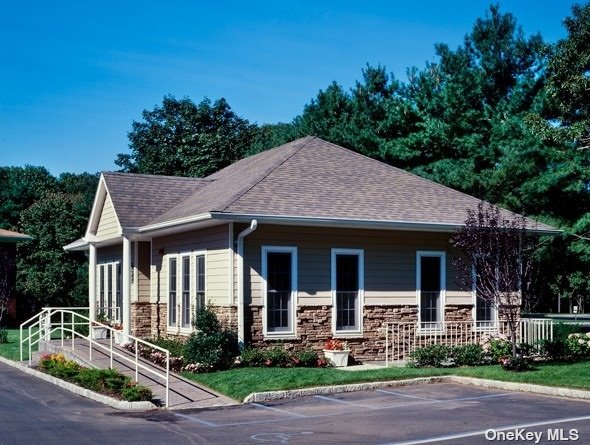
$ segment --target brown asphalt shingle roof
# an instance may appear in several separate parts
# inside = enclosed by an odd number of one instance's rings
[[[480,201],[476,198],[446,187],[315,137],[306,137],[241,160],[201,180],[151,176],[148,182],[142,174],[126,179],[117,176],[119,186],[116,190],[117,198],[112,195],[111,187],[112,177],[107,183],[118,214],[121,208],[131,205],[134,210],[125,210],[125,219],[134,222],[134,226],[170,221],[214,211],[230,214],[331,218],[379,221],[399,221],[411,223],[427,223],[461,225],[465,222],[467,208],[475,209]],[[139,188],[142,205],[138,206],[136,193]],[[181,192],[163,191],[176,186]],[[538,229],[554,229],[539,223]],[[129,187],[124,195],[125,184]]]
[[[102,172],[103,176],[114,207],[122,227],[138,227],[148,224],[158,215],[162,214],[182,200],[192,195],[211,181],[201,178],[189,178],[153,175],[106,172]]]

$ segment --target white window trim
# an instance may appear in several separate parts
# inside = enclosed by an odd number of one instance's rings
[[[364,261],[364,249],[336,248],[331,248],[331,288],[332,310],[332,332],[335,337],[357,337],[363,335],[363,327],[364,295],[364,278],[365,274]],[[337,255],[354,255],[358,256],[359,267],[358,270],[359,275],[358,280],[358,310],[356,316],[357,318],[356,323],[359,329],[353,330],[337,330],[336,321],[336,259]]]
[[[419,251],[416,252],[416,298],[418,313],[418,332],[430,333],[444,331],[446,299],[446,251]],[[440,330],[422,329],[421,312],[421,261],[422,257],[439,257],[441,266],[440,275],[440,299],[439,303],[440,319],[439,321],[441,328]]]
[[[471,269],[472,277],[472,299],[473,305],[472,312],[473,326],[473,330],[479,332],[496,331],[498,326],[498,309],[496,305],[492,305],[491,311],[491,316],[492,316],[490,321],[491,325],[487,327],[486,326],[478,327],[477,312],[477,303],[476,280],[477,276],[476,275],[475,263],[473,260]]]
[[[197,251],[188,251],[169,254],[165,254],[162,261],[167,265],[166,296],[166,305],[167,309],[166,324],[168,334],[183,334],[187,335],[195,331],[192,318],[189,327],[182,327],[182,266],[183,258],[189,257],[189,304],[191,317],[194,315],[196,307],[196,256],[204,256],[205,260],[205,302],[207,302],[209,280],[207,278],[208,265],[207,260],[207,250],[199,250]],[[170,325],[169,312],[170,280],[170,259],[176,259],[176,266],[177,270],[176,277],[176,325]]]
[[[298,267],[297,246],[262,246],[261,253],[261,288],[263,305],[262,310],[262,315],[263,335],[265,339],[291,339],[296,338],[296,314],[298,289]],[[267,275],[268,271],[267,256],[268,253],[291,253],[291,294],[290,319],[291,331],[268,331],[267,320],[267,309],[268,305],[267,298]]]

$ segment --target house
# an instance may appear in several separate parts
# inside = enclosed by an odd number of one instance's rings
[[[16,279],[16,245],[18,242],[25,241],[32,239],[30,236],[20,233],[4,229],[0,229],[0,327],[13,325],[18,321],[17,312],[17,302],[14,293],[14,287]]]
[[[223,323],[234,328],[244,344],[262,345],[275,341],[317,348],[328,337],[346,338],[357,358],[376,358],[381,325],[387,321],[404,320],[432,327],[445,321],[492,317],[492,311],[479,310],[472,294],[457,288],[451,263],[454,253],[449,242],[452,233],[465,222],[467,208],[476,208],[480,200],[314,137],[306,137],[241,160],[205,178],[186,178],[118,173],[102,173],[85,236],[64,248],[89,250],[89,294],[91,318],[101,313],[121,321],[125,332],[144,337],[163,335],[186,335],[193,331],[193,315],[198,307],[210,305]],[[538,223],[535,230],[554,233],[554,228]]]

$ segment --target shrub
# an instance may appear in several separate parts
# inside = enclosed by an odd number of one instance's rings
[[[291,353],[280,346],[277,346],[271,349],[262,349],[251,347],[245,348],[240,357],[241,366],[252,367],[260,367],[264,366],[269,367],[324,367],[326,363],[319,363],[319,358],[318,353],[312,350],[295,351]]]
[[[178,357],[182,356],[184,352],[185,342],[175,338],[170,339],[161,337],[157,337],[152,339],[146,340],[151,343],[162,348],[167,349],[170,353],[170,357]]]
[[[242,365],[248,367],[258,367],[263,366],[266,359],[266,351],[257,348],[251,347],[246,347],[242,352],[240,359]]]
[[[218,369],[228,369],[234,362],[239,353],[237,337],[231,330],[222,330],[219,322],[214,312],[207,308],[203,308],[197,312],[196,319],[196,324],[199,330],[191,335],[185,345],[184,350],[184,359],[185,363],[197,365],[197,369],[207,370]]]
[[[468,345],[452,347],[451,352],[451,356],[455,365],[458,366],[477,366],[481,365],[485,363],[485,355],[482,346],[478,344],[468,344]]]
[[[121,389],[121,396],[127,401],[133,402],[134,401],[151,401],[153,396],[151,390],[144,386],[135,384],[134,382],[130,382],[129,384]]]
[[[443,363],[448,361],[451,355],[451,348],[445,345],[434,344],[436,345],[433,345],[417,349],[410,354],[410,360],[408,363],[409,366],[418,367],[424,367],[428,366],[435,367],[439,367],[443,365]]]
[[[559,338],[552,340],[546,340],[542,343],[541,348],[541,353],[545,356],[550,360],[558,361],[567,359],[571,357],[571,354],[567,342]]]
[[[57,354],[48,354],[41,357],[39,364],[40,369],[49,374],[55,377],[69,381],[80,372],[81,366],[77,363],[75,361],[66,359],[62,353]]]
[[[531,369],[531,365],[530,361],[521,355],[517,355],[516,358],[512,357],[503,357],[498,360],[503,369],[510,371],[517,372],[521,372],[526,371]]]
[[[4,328],[0,328],[0,344],[7,343],[8,343],[8,331]]]
[[[578,333],[582,331],[582,325],[579,323],[569,323],[559,322],[554,324],[553,331],[553,340],[560,340],[565,342],[571,334]]]
[[[568,335],[566,342],[568,351],[572,359],[579,360],[586,357],[590,356],[590,333],[572,333]]]
[[[116,397],[122,398],[128,401],[144,400],[148,401],[152,399],[152,393],[150,389],[144,386],[132,382],[130,378],[125,376],[114,369],[92,369],[83,367],[71,360],[66,359],[63,354],[49,354],[41,357],[39,367],[43,371],[53,376],[73,383],[96,392]]]
[[[292,358],[293,363],[294,361],[295,366],[310,367],[318,366],[318,358],[319,360],[318,354],[316,351],[308,349],[308,350],[301,351],[295,352]]]

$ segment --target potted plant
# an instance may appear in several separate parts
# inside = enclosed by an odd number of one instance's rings
[[[324,343],[324,347],[323,351],[324,355],[329,362],[335,367],[346,367],[348,364],[348,357],[350,351],[347,342],[339,340],[333,339],[329,339]]]
[[[120,345],[124,343],[125,335],[124,337],[123,331],[123,327],[121,323],[116,323],[112,326],[114,330],[115,328],[114,335],[114,339],[116,344]]]
[[[105,315],[102,312],[97,315],[96,321],[92,323],[92,339],[96,340],[97,339],[104,339],[108,338],[108,321]]]

